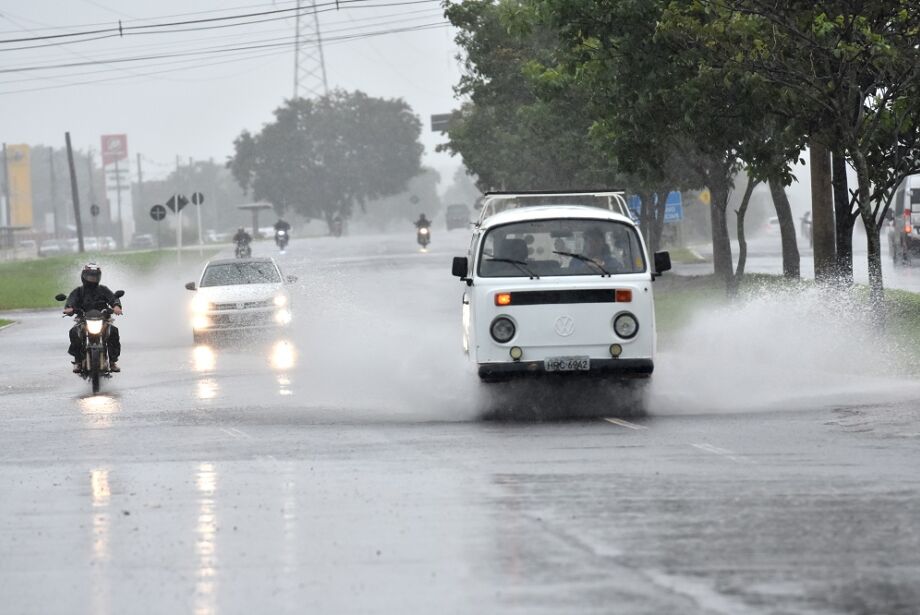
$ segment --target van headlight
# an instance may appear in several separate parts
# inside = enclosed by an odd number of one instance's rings
[[[273,299],[274,305],[277,307],[283,307],[288,304],[288,299],[287,295],[283,294],[277,294]]]
[[[89,319],[85,321],[88,333],[95,336],[100,334],[102,330],[103,326],[103,320],[99,319]]]
[[[494,319],[490,327],[490,333],[494,340],[500,343],[505,343],[509,341],[515,336],[516,328],[512,320],[504,316],[500,316]]]
[[[614,317],[613,324],[613,328],[618,337],[625,339],[632,339],[637,333],[639,328],[639,324],[635,316],[629,312],[621,312]]]

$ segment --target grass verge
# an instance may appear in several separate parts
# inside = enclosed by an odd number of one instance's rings
[[[668,250],[673,263],[682,264],[700,264],[708,262],[710,261],[703,257],[693,250],[685,247],[680,247],[678,248],[669,248]]]
[[[59,292],[68,293],[79,284],[79,271],[84,263],[92,261],[99,263],[103,270],[103,283],[109,285],[129,277],[148,275],[158,270],[175,266],[176,253],[166,250],[161,252],[93,253],[66,255],[33,260],[0,263],[0,310],[29,309],[56,307],[60,305],[53,297]],[[186,263],[200,261],[197,251],[183,252],[183,257]],[[216,249],[205,250],[203,259],[208,259],[216,255]]]
[[[0,328],[2,328],[12,323],[13,321],[2,319],[0,319]]]

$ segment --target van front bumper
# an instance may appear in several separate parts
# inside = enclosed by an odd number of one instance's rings
[[[597,376],[618,377],[627,379],[638,378],[648,378],[654,370],[654,363],[652,359],[590,359],[590,369],[585,371],[560,371],[546,372],[544,361],[528,361],[493,363],[485,363],[478,366],[479,377],[485,380],[504,380],[516,377],[538,376],[559,377]]]

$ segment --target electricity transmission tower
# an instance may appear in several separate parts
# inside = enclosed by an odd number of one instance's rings
[[[307,0],[310,9],[305,15],[301,8],[303,0],[297,0],[297,7],[294,77],[294,98],[311,98],[325,96],[328,92],[328,88],[319,20],[315,0]]]

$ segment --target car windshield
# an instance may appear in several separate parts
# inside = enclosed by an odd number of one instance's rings
[[[201,287],[249,284],[280,283],[281,278],[274,264],[270,262],[241,262],[235,263],[212,264],[207,267],[202,278]]]
[[[551,219],[526,221],[499,226],[488,231],[482,242],[478,271],[480,277],[520,277],[625,274],[645,272],[646,260],[635,227],[610,220]]]

